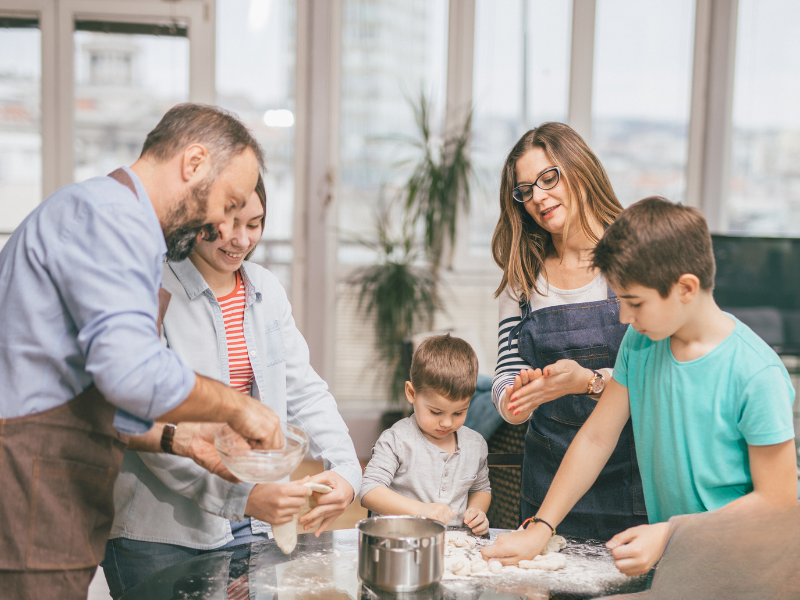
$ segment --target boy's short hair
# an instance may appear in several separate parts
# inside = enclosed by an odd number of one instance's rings
[[[412,385],[417,393],[424,390],[432,391],[452,401],[459,401],[472,397],[475,391],[478,373],[478,360],[475,352],[471,346],[461,338],[453,337],[449,334],[428,337],[421,343],[413,354],[410,375]]]
[[[650,197],[639,201],[620,213],[616,221],[609,226],[593,252],[593,266],[601,271],[610,284],[628,288],[632,283],[657,290],[662,298],[666,298],[675,283],[683,274],[692,274],[698,277],[702,290],[714,290],[715,264],[710,233],[705,219],[700,211],[694,208],[672,203],[663,197]]]

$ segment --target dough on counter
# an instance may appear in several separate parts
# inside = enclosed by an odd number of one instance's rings
[[[567,546],[566,540],[563,536],[557,535],[553,535],[548,542],[544,549],[542,550],[541,555],[546,555],[552,552],[558,552]]]
[[[537,556],[532,560],[523,560],[519,561],[519,567],[523,569],[533,569],[553,571],[565,568],[567,560],[565,556],[557,553],[549,553],[551,554]]]
[[[499,574],[502,570],[503,566],[501,562],[497,560],[490,560],[488,563],[488,567],[491,572],[495,574]]]
[[[290,522],[272,526],[273,537],[281,551],[285,554],[290,554],[296,546],[297,540],[297,529],[299,517],[304,515],[318,505],[316,499],[312,494],[306,498],[305,502],[301,507],[299,512],[295,514]],[[317,492],[322,494],[331,492],[332,488],[326,485],[313,482],[302,484],[313,492]]]

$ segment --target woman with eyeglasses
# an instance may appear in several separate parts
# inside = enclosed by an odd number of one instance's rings
[[[491,242],[494,260],[504,272],[496,294],[500,299],[499,353],[493,384],[493,399],[504,419],[513,424],[528,422],[521,488],[520,511],[523,522],[534,517],[574,436],[593,410],[612,371],[620,344],[627,327],[619,322],[619,301],[601,274],[590,266],[592,250],[604,231],[622,210],[600,161],[573,129],[561,123],[546,123],[524,134],[512,149],[504,164],[500,192],[500,217]],[[647,521],[630,420],[614,453],[595,484],[561,523],[559,533],[570,536],[607,540],[620,531]]]

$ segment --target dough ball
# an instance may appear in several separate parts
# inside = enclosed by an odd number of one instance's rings
[[[452,572],[456,575],[463,576],[469,576],[471,573],[471,568],[469,564],[470,563],[466,563],[459,569]]]
[[[501,562],[496,560],[490,560],[488,563],[488,567],[491,572],[495,574],[499,574],[502,570],[503,566]]]
[[[482,559],[478,561],[474,561],[471,565],[471,569],[472,573],[479,573],[488,570],[488,563]]]

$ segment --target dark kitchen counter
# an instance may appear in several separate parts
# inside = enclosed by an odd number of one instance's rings
[[[491,577],[474,577],[445,581],[413,593],[394,594],[372,590],[360,584],[357,577],[358,534],[355,529],[323,533],[318,539],[311,534],[299,535],[297,547],[291,555],[283,555],[273,541],[255,543],[203,555],[165,569],[139,584],[123,596],[123,600],[225,600],[229,598],[248,598],[252,600],[299,600],[303,599],[348,600],[376,600],[387,598],[434,600],[478,600],[573,599],[596,598],[612,594],[639,592],[646,588],[647,576],[628,578],[617,572],[609,553],[600,542],[568,539],[568,547],[561,552],[568,557],[567,568],[556,572],[522,571]],[[504,530],[493,530],[491,534],[492,539]]]

